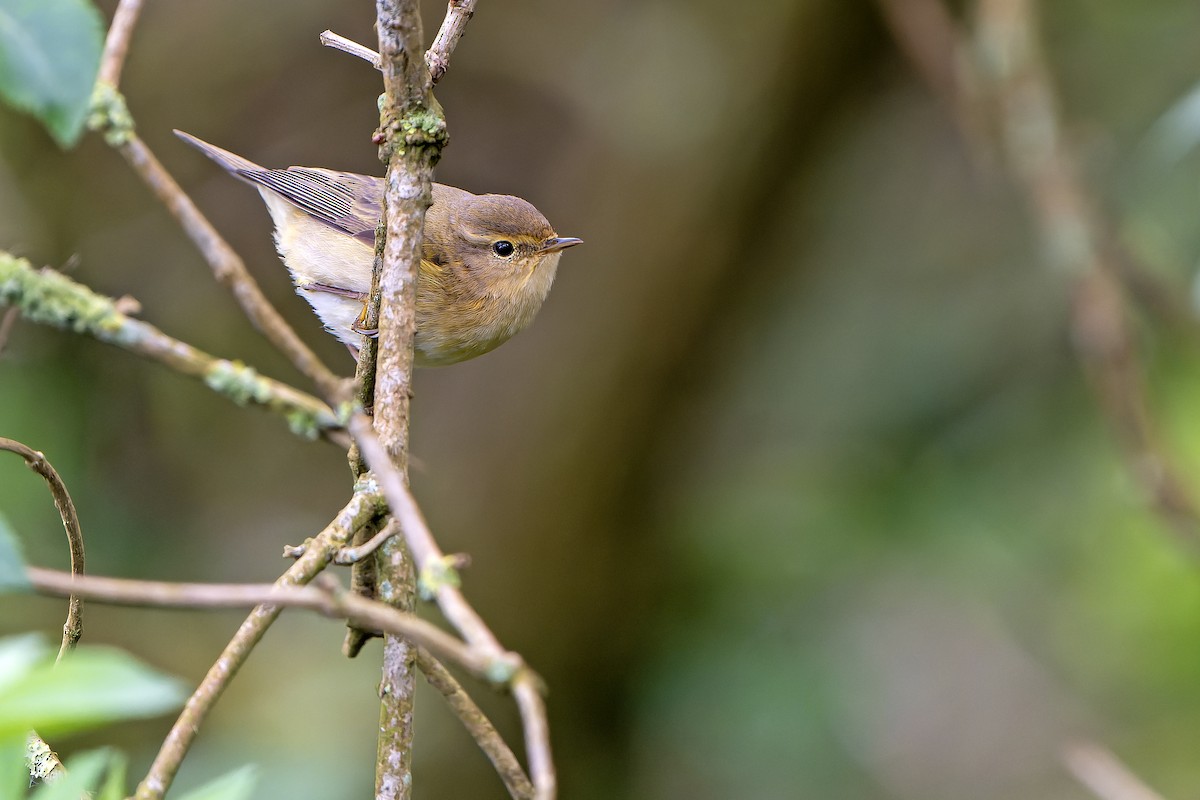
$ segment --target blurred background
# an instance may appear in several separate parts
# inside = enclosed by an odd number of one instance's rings
[[[445,551],[471,553],[464,590],[506,645],[522,653],[545,679],[563,798],[852,798],[866,800],[1089,798],[1061,763],[1063,745],[1081,739],[1103,742],[1167,797],[1194,797],[1200,777],[1200,583],[1193,555],[1148,508],[1069,342],[1070,275],[1047,267],[1021,194],[1001,169],[989,169],[895,46],[875,4],[861,0],[705,0],[483,1],[438,90],[452,134],[437,179],[475,191],[519,194],[540,207],[561,235],[580,236],[536,325],[495,353],[415,376],[414,487]],[[343,452],[293,437],[279,419],[234,406],[190,380],[92,341],[19,322],[0,361],[0,433],[44,451],[70,485],[85,531],[92,573],[190,581],[270,581],[287,566],[279,552],[321,529],[348,497],[351,480]],[[294,326],[341,372],[354,364],[290,290],[259,198],[170,134],[178,127],[269,166],[312,165],[380,174],[372,137],[380,79],[365,63],[317,45],[324,28],[373,44],[373,4],[299,0],[283,5],[162,0],[147,4],[122,81],[140,133],[226,235]],[[1200,82],[1200,6],[1190,1],[1061,0],[1041,5],[1042,34],[1081,169],[1116,238],[1185,307],[1200,250],[1198,116],[1181,103]],[[96,136],[63,154],[33,120],[0,110],[0,247],[70,272],[100,292],[139,298],[147,320],[189,343],[305,386],[250,326],[163,209]],[[340,625],[295,612],[274,626],[204,728],[177,784],[186,788],[248,761],[264,769],[257,798],[355,798],[371,794],[379,645],[343,660]],[[1134,305],[1134,324],[1161,438],[1192,486],[1200,488],[1200,339]],[[194,684],[239,624],[242,614],[113,609],[89,606],[84,641],[116,644]],[[415,773],[417,797],[502,798],[504,789],[436,694],[421,686]],[[62,528],[41,482],[14,457],[0,458],[0,506],[37,564],[66,567]],[[62,751],[115,740],[144,772],[171,720],[162,718],[60,743]],[[60,600],[2,598],[0,633],[43,629],[53,640],[64,615]],[[520,737],[510,701],[477,687],[476,695],[514,744]],[[445,4],[428,2],[424,22],[431,39]]]

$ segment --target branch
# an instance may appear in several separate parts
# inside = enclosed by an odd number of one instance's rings
[[[477,0],[449,0],[447,13],[431,47],[425,57],[434,85],[441,80],[449,66],[449,59],[463,35],[467,24],[473,16]]]
[[[1074,777],[1100,800],[1163,800],[1162,796],[1150,788],[1111,752],[1097,744],[1084,742],[1066,746],[1062,755],[1064,764]]]
[[[467,24],[473,16],[477,0],[450,0],[446,14],[432,45],[425,55],[426,65],[429,70],[432,84],[436,85],[446,73],[449,63],[449,59],[463,35]],[[366,61],[376,69],[381,69],[381,57],[378,52],[331,31],[327,30],[320,33],[319,42],[325,46],[340,50]]]
[[[280,613],[281,607],[273,602],[258,605],[245,620],[192,695],[164,741],[147,775],[139,785],[134,796],[136,800],[160,800],[169,787],[200,726],[210,710],[263,635]],[[274,584],[279,587],[294,587],[309,583],[331,562],[337,551],[346,545],[356,529],[366,524],[382,510],[379,497],[366,485],[360,484],[349,502],[331,523],[310,542],[304,553]]]
[[[70,575],[82,576],[85,570],[84,545],[82,533],[75,507],[64,482],[44,454],[14,440],[0,437],[0,450],[12,452],[22,457],[28,466],[40,475],[47,483],[67,535],[71,568]],[[64,655],[74,649],[83,632],[82,601],[77,594],[69,594],[67,618],[63,628],[63,635],[56,661],[61,661]]]
[[[331,578],[312,587],[283,584],[227,584],[162,582],[94,576],[76,576],[56,570],[27,566],[27,575],[33,588],[39,593],[52,596],[63,596],[73,593],[88,599],[114,605],[190,609],[215,609],[269,606],[306,609],[328,617],[350,621],[360,626],[410,638],[438,655],[459,665],[481,680],[486,680],[493,666],[487,658],[436,626],[413,615],[400,612],[388,605],[347,592]]]
[[[84,334],[158,361],[183,374],[202,379],[208,387],[241,405],[255,404],[283,415],[294,433],[309,439],[322,435],[340,444],[346,441],[340,431],[342,424],[331,407],[313,397],[282,383],[260,375],[253,369],[239,362],[219,359],[169,336],[148,323],[131,318],[118,308],[118,302],[103,296],[49,268],[35,270],[30,263],[0,251],[0,305],[11,305],[30,321]]]
[[[449,671],[431,654],[423,648],[417,650],[417,663],[429,684],[443,694],[452,710],[491,762],[513,798],[527,800],[534,795],[533,787],[512,751],[483,712]]]
[[[387,164],[383,222],[386,233],[378,278],[379,304],[379,331],[374,390],[374,427],[386,449],[386,460],[401,482],[407,483],[409,415],[416,315],[416,287],[422,249],[425,212],[431,202],[432,169],[446,140],[445,123],[433,108],[430,78],[422,57],[422,26],[418,0],[376,0],[380,61],[385,93],[381,109],[381,157]],[[411,795],[415,649],[412,643],[398,636],[384,637],[379,735],[376,765],[376,795],[379,800],[407,800]],[[394,538],[384,544],[376,561],[381,599],[409,612],[415,606],[415,583],[411,559],[403,539]]]
[[[119,86],[121,72],[127,55],[129,44],[141,10],[143,0],[120,0],[107,35],[98,75],[97,81],[115,87]]]
[[[342,51],[364,60],[371,64],[377,70],[381,68],[381,60],[378,52],[327,29],[319,35],[319,40],[322,45]]]
[[[526,666],[519,655],[504,650],[494,635],[458,589],[459,582],[450,560],[438,547],[418,506],[402,476],[391,463],[382,444],[374,434],[369,418],[360,413],[352,416],[348,427],[366,462],[373,472],[393,514],[400,522],[406,542],[421,576],[422,593],[435,598],[443,614],[472,647],[490,655],[497,670],[509,669],[507,676],[498,671],[492,677],[493,681],[510,685],[518,705],[525,731],[526,743],[537,800],[553,800],[558,789],[550,746],[546,711],[541,695],[544,688],[539,677]]]

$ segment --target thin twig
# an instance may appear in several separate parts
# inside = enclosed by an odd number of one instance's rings
[[[1075,349],[1088,372],[1101,404],[1124,450],[1128,470],[1150,498],[1152,508],[1178,535],[1182,542],[1193,549],[1200,543],[1200,508],[1159,439],[1150,410],[1149,395],[1126,308],[1126,300],[1107,226],[1100,219],[1077,172],[1076,160],[1063,132],[1051,76],[1042,55],[1032,0],[979,0],[976,36],[980,61],[979,76],[993,94],[1010,168],[1040,227],[1044,245],[1050,261],[1075,281],[1070,321]]]
[[[0,450],[12,452],[22,457],[27,465],[41,476],[48,486],[67,536],[71,571],[66,577],[83,576],[85,569],[84,542],[76,510],[65,483],[44,454],[14,440],[0,437]],[[55,752],[34,730],[27,735],[26,759],[33,782],[50,783],[65,774],[65,769]],[[82,597],[74,592],[67,592],[68,610],[56,664],[75,648],[83,632]]]
[[[377,534],[360,546],[346,548],[338,553],[333,562],[340,565],[356,563],[373,554],[386,541],[401,532],[399,524],[393,517]]]
[[[43,478],[50,490],[54,504],[59,513],[68,541],[71,575],[81,576],[85,573],[84,541],[76,510],[65,484],[53,466],[42,453],[14,440],[0,437],[0,450],[12,452],[23,458],[26,464]],[[68,595],[68,611],[59,652],[55,661],[61,661],[65,654],[74,649],[83,632],[82,599],[74,593]]]
[[[120,0],[108,31],[97,79],[113,87],[119,86],[121,73],[127,54],[132,34],[142,7],[143,0]]]
[[[27,566],[27,575],[33,588],[40,593],[55,596],[62,596],[73,592],[88,599],[108,604],[163,608],[198,609],[246,608],[262,605],[306,609],[332,618],[350,620],[363,627],[404,636],[459,665],[481,680],[487,680],[492,665],[487,658],[436,626],[410,614],[405,614],[383,603],[358,596],[346,591],[331,577],[329,581],[315,580],[316,585],[183,583],[137,580],[86,575],[73,578],[68,572]]]
[[[273,603],[257,605],[240,627],[189,699],[180,715],[168,734],[146,776],[138,786],[135,796],[136,800],[160,800],[169,787],[206,716],[263,635],[281,612],[281,606]],[[365,524],[380,512],[379,497],[361,486],[348,503],[328,526],[310,541],[305,553],[274,583],[278,587],[294,587],[309,583],[329,564],[337,551],[346,545],[357,528]]]
[[[376,478],[393,514],[399,521],[416,566],[423,576],[441,571],[448,559],[437,544],[410,490],[398,471],[392,466],[386,450],[372,429],[370,418],[362,414],[355,414],[350,419],[349,430]],[[425,582],[449,622],[473,646],[499,655],[506,652],[483,620],[465,599],[453,581]]]
[[[540,680],[530,672],[524,670],[514,681],[512,690],[522,718],[525,734],[525,741],[531,776],[535,789],[535,800],[554,800],[557,792],[557,779],[551,751],[547,714],[542,694],[543,688]]]
[[[378,53],[370,48],[353,41],[329,30],[325,30],[319,36],[319,40],[322,45],[343,51],[371,63],[374,68],[378,70],[381,66],[380,57]]]
[[[1163,800],[1162,796],[1150,788],[1109,750],[1091,742],[1081,742],[1065,746],[1062,756],[1064,764],[1076,779],[1100,800]]]
[[[116,302],[48,268],[35,270],[30,263],[0,251],[0,305],[12,305],[31,321],[90,335],[103,342],[115,345],[160,362],[180,373],[202,379],[206,385],[242,405],[255,404],[282,414],[294,432],[307,438],[322,435],[340,445],[348,443],[334,410],[320,400],[283,383],[260,375],[253,369],[239,362],[219,359],[167,335],[149,323],[134,319],[118,310]]]
[[[551,753],[546,712],[541,695],[543,687],[537,675],[525,665],[519,655],[505,650],[478,614],[469,604],[458,588],[450,561],[438,547],[408,486],[388,458],[386,451],[375,435],[369,418],[362,414],[355,414],[350,418],[349,429],[373,473],[393,515],[399,519],[407,544],[422,578],[423,589],[433,596],[445,617],[472,647],[491,656],[495,665],[510,665],[512,669],[508,682],[516,699],[523,723],[536,800],[554,800],[557,790],[556,777]]]
[[[422,646],[417,652],[417,663],[430,685],[443,694],[452,710],[491,762],[512,797],[521,800],[532,798],[534,793],[533,786],[516,757],[487,717],[453,675],[430,653]]]
[[[967,57],[965,44],[968,38],[958,22],[953,18],[944,0],[877,0],[884,19],[891,31],[896,44],[934,94],[951,113],[972,154],[980,165],[989,168],[995,166],[994,147],[988,138],[974,76]]]
[[[447,72],[450,57],[464,34],[466,26],[474,14],[477,0],[450,0],[446,14],[432,45],[425,55],[426,65],[430,72],[431,82],[436,85]],[[381,69],[381,58],[378,52],[331,31],[327,30],[320,34],[319,41],[324,45],[353,55],[368,62],[376,69]]]
[[[426,54],[425,58],[434,84],[440,81],[448,69],[449,59],[463,35],[467,24],[473,16],[477,0],[449,0],[447,12],[432,45]]]

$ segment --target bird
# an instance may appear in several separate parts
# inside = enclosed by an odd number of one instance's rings
[[[563,250],[583,242],[579,238],[559,236],[543,215],[529,202],[511,195],[477,194],[439,183],[432,183],[432,203],[426,212],[416,294],[415,363],[419,366],[444,366],[486,354],[529,326],[549,293]],[[266,168],[178,129],[176,135],[205,154],[233,176],[256,187],[273,220],[275,244],[298,294],[308,302],[326,329],[357,355],[365,331],[362,326],[372,277],[376,227],[381,218],[384,178],[312,167]]]

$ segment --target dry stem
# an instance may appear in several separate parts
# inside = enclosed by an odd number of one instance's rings
[[[71,575],[82,576],[85,570],[84,547],[82,532],[75,507],[64,482],[43,453],[14,440],[0,437],[0,450],[12,452],[22,457],[28,466],[40,475],[48,486],[66,533],[70,555]],[[61,661],[65,654],[74,649],[83,632],[82,601],[77,594],[69,594],[68,611],[59,652],[55,661]]]
[[[417,663],[429,684],[442,693],[453,711],[491,762],[513,798],[524,800],[534,797],[534,789],[516,757],[487,717],[454,677],[433,655],[422,647],[417,650]]]
[[[130,41],[142,8],[143,0],[121,0],[116,10],[108,31],[98,74],[96,80],[114,87],[119,86],[121,72],[127,55]]]

